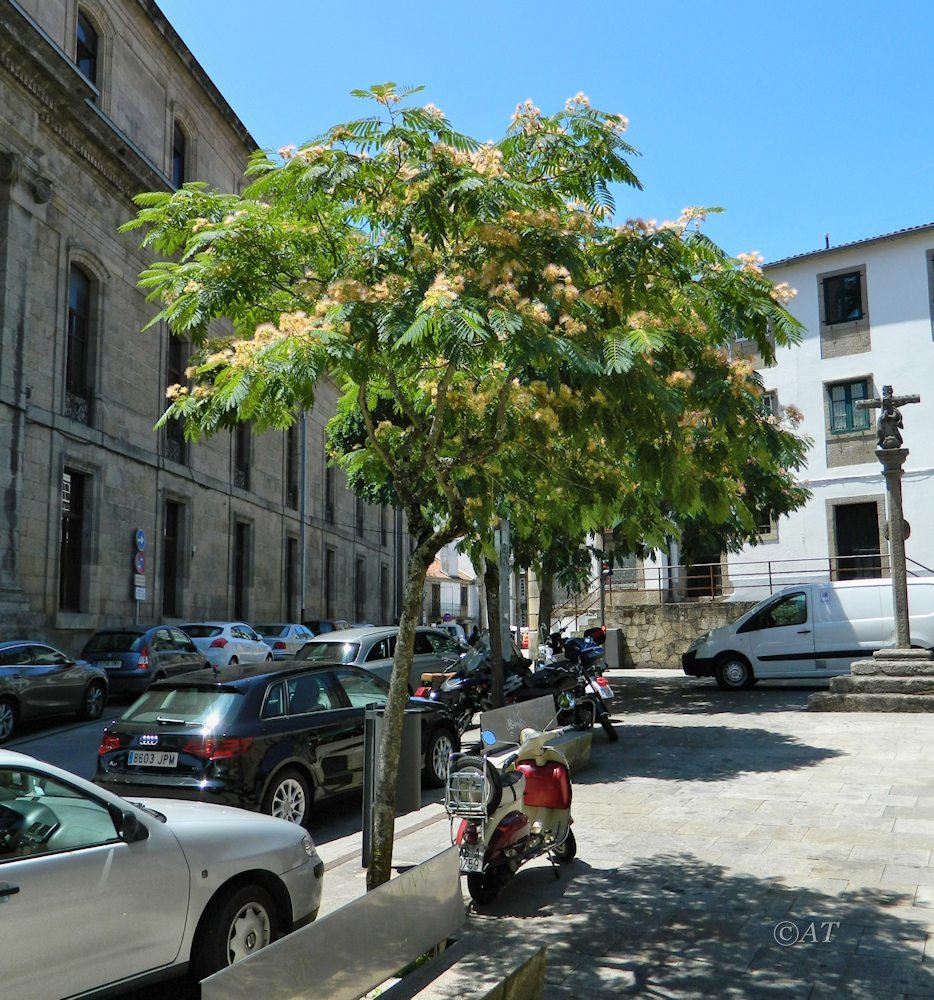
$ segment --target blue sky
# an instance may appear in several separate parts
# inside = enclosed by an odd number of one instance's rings
[[[827,232],[834,245],[934,220],[934,58],[934,9],[929,5],[858,0],[787,0],[783,3],[580,0],[576,3],[517,0],[313,2],[302,0],[158,0],[161,8],[261,146],[274,149],[301,142],[330,125],[359,115],[364,108],[348,91],[388,80],[426,86],[420,100],[438,105],[459,129],[483,140],[500,138],[516,104],[530,97],[545,113],[560,109],[567,98],[583,90],[594,105],[630,118],[629,140],[642,154],[633,164],[645,190],[617,192],[617,217],[675,218],[686,205],[723,206],[727,213],[709,219],[705,231],[732,254],[756,249],[769,260],[821,248]]]

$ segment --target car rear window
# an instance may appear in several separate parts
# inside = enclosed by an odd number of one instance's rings
[[[181,687],[152,687],[137,699],[120,717],[120,721],[136,723],[156,723],[160,721],[211,728],[215,728],[224,721],[233,717],[244,696],[239,690],[231,688],[219,688],[215,686],[201,688],[185,686]]]
[[[221,634],[222,629],[217,626],[194,624],[187,624],[178,627],[192,639],[213,637]]]
[[[304,660],[349,663],[354,662],[359,652],[360,647],[358,643],[334,641],[321,641],[311,640],[304,645],[300,651],[300,658]]]
[[[267,636],[274,637],[283,635],[288,629],[288,624],[262,624],[254,626],[254,630],[262,636]]]
[[[133,652],[138,652],[143,641],[143,636],[135,632],[125,632],[117,631],[111,632],[97,633],[90,638],[86,644],[82,653],[83,657],[104,653]]]

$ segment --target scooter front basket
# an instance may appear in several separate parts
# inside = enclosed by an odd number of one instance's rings
[[[446,782],[445,809],[449,815],[470,818],[484,818],[487,814],[487,808],[490,796],[490,784],[485,771],[475,770],[450,771]]]

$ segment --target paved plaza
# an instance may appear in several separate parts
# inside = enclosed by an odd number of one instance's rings
[[[712,684],[663,669],[615,672],[617,745],[595,729],[591,765],[574,778],[574,814],[579,857],[555,879],[546,861],[525,866],[492,905],[472,912],[459,937],[464,996],[479,995],[489,956],[533,944],[548,945],[547,999],[633,995],[657,997],[934,997],[934,715],[807,712],[807,686],[760,685],[747,692],[722,692]],[[448,845],[448,823],[439,804],[398,820],[395,863],[415,862]],[[325,845],[327,909],[365,891],[356,835]]]

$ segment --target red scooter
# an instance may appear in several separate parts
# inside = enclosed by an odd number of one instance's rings
[[[542,732],[526,728],[521,732],[519,745],[498,745],[494,733],[485,730],[481,735],[486,748],[483,755],[460,754],[453,757],[447,778],[445,808],[452,819],[462,820],[453,841],[460,846],[460,869],[467,877],[468,892],[478,904],[490,903],[523,863],[545,854],[555,863],[564,864],[576,857],[576,843],[572,829],[571,806],[572,792],[568,762],[562,753],[547,742],[565,730]]]

